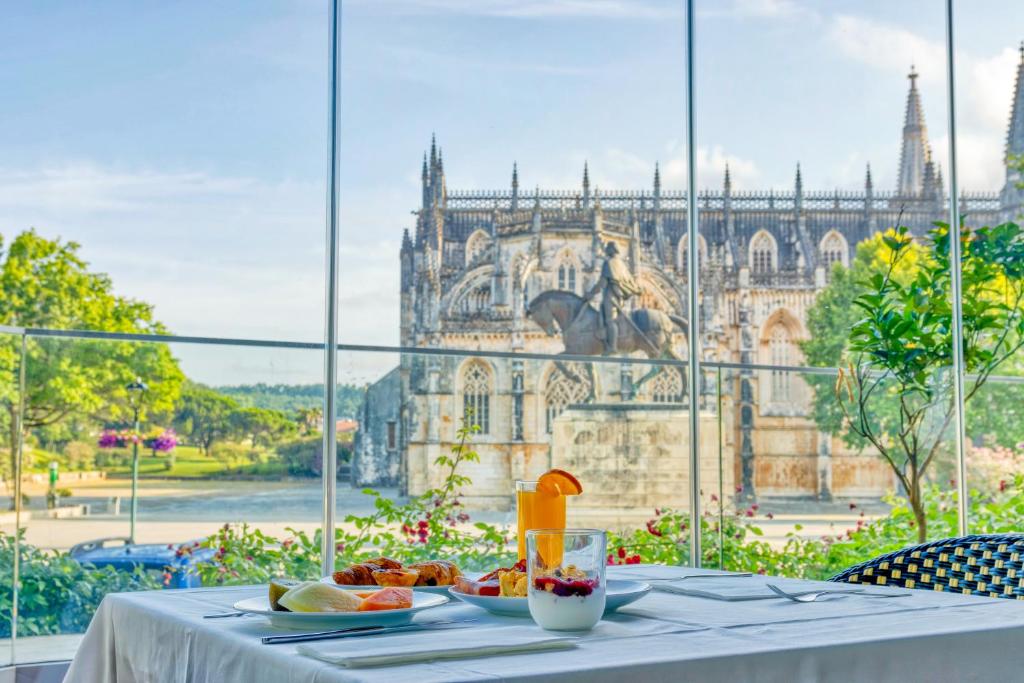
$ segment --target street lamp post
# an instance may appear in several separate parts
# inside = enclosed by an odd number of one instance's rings
[[[133,447],[130,516],[130,530],[129,537],[131,545],[135,543],[135,535],[137,512],[137,491],[139,464],[139,433],[140,429],[139,416],[142,397],[147,388],[146,384],[137,377],[135,381],[126,386],[130,405],[133,411]]]

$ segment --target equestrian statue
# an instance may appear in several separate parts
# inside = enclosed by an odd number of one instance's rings
[[[622,259],[614,241],[605,245],[606,257],[595,285],[582,298],[573,292],[554,290],[547,291],[532,299],[525,314],[550,336],[560,333],[565,348],[562,354],[592,356],[627,355],[639,351],[651,359],[673,359],[684,362],[672,347],[672,334],[678,330],[688,335],[688,325],[686,319],[651,308],[640,308],[628,313],[624,308],[629,299],[642,291]],[[655,364],[633,387],[638,388],[657,374],[662,369]],[[576,382],[581,379],[560,361],[555,364],[563,374]],[[593,365],[587,364],[590,381],[590,400],[594,399]],[[601,296],[600,308],[596,309],[589,303],[599,292]]]

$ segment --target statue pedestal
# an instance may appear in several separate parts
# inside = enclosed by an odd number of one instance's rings
[[[575,405],[563,411],[553,422],[551,466],[571,472],[583,483],[584,495],[570,499],[569,523],[573,525],[632,526],[653,517],[655,508],[672,508],[683,513],[689,510],[689,409],[677,404],[626,402],[613,404]],[[719,492],[718,419],[716,414],[702,411],[700,418],[701,487],[704,505],[710,505],[710,496]],[[731,499],[734,490],[734,470],[730,447],[723,450],[724,494]]]

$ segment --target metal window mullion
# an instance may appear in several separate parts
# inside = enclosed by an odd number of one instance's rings
[[[10,664],[16,663],[16,643],[18,632],[20,589],[20,555],[22,539],[21,532],[22,491],[21,484],[23,460],[25,399],[26,389],[27,335],[22,331],[21,336],[18,387],[18,409],[15,417],[17,431],[14,464],[14,494],[15,526],[12,571],[11,634],[10,643]]]
[[[700,366],[699,308],[698,294],[699,258],[688,258],[688,304],[689,332],[688,337],[689,371],[690,473],[690,566],[701,566],[701,548],[699,458]],[[689,254],[699,253],[697,209],[694,86],[694,0],[686,0],[686,101],[687,187],[687,210],[688,232],[687,250]]]
[[[966,479],[966,448],[964,389],[965,368],[963,342],[960,219],[958,196],[958,176],[956,138],[956,112],[953,7],[953,0],[946,0],[946,52],[949,140],[950,192],[949,198],[950,226],[950,260],[953,361],[955,451],[957,468],[958,532],[962,537],[968,533],[968,487]]]
[[[338,191],[337,182],[338,160],[338,125],[341,0],[330,0],[328,111],[328,156],[326,210],[326,277],[324,372],[324,395],[322,461],[322,519],[321,562],[323,576],[332,575],[334,568],[337,453],[336,434],[337,407],[336,402],[338,335]]]

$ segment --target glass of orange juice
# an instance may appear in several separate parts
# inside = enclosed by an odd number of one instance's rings
[[[566,499],[565,495],[547,493],[543,491],[538,491],[538,482],[518,480],[516,484],[517,512],[518,559],[525,560],[527,555],[526,540],[526,532],[531,529],[564,529],[566,524]],[[541,553],[552,562],[559,562],[561,557],[548,557],[549,553]]]

